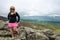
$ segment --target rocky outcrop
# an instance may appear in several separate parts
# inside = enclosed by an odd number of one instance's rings
[[[18,35],[15,34],[14,40],[60,40],[60,34],[58,33],[53,32],[51,29],[39,30],[33,29],[29,27],[19,26],[19,28],[18,29],[20,34]],[[12,40],[11,37],[10,33],[9,32],[8,25],[7,27],[8,20],[7,22],[1,21],[0,22],[0,40]]]
[[[0,20],[7,21],[8,20],[7,17],[0,16]]]

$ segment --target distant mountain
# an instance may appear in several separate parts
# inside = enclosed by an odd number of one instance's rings
[[[0,16],[0,20],[7,21],[8,19],[6,17]]]
[[[20,18],[23,19],[27,19],[36,20],[40,20],[43,21],[41,20],[48,21],[60,21],[60,16],[24,16]]]

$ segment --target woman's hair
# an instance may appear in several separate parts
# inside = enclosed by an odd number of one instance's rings
[[[11,6],[10,9],[15,9],[15,7],[13,6]]]
[[[12,6],[10,8],[10,14],[12,9],[13,10],[14,10],[15,13],[15,8],[16,7]]]

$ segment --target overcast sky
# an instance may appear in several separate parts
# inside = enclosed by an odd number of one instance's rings
[[[22,15],[23,13],[23,16],[40,16],[44,15],[42,16],[48,15],[52,16],[53,14],[55,16],[60,15],[60,0],[0,0],[0,15],[5,15],[6,16],[7,15],[9,11],[9,7],[13,5],[14,6],[15,6],[17,12]]]

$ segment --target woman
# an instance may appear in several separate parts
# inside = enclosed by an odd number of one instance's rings
[[[15,11],[15,7],[13,6],[10,7],[10,13],[9,11],[8,18],[9,22],[8,25],[12,38],[14,37],[14,32],[15,32],[19,33],[17,27],[18,27],[18,23],[20,19],[20,18],[19,14]],[[18,18],[17,19],[17,17],[18,17]]]

